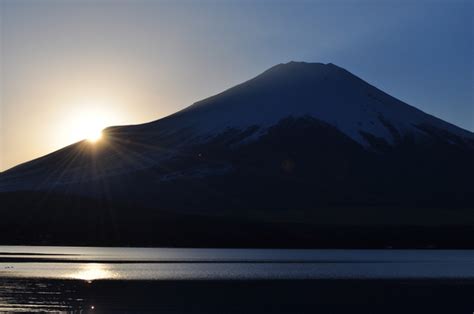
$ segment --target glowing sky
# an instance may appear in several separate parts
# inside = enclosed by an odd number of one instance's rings
[[[474,131],[474,12],[472,1],[242,1],[94,1],[0,0],[0,171],[82,139],[74,125],[88,119],[80,117],[98,113],[101,125],[132,124],[154,120],[250,78],[275,64],[292,60],[314,62],[331,62],[343,67],[385,91],[425,111],[469,130]]]

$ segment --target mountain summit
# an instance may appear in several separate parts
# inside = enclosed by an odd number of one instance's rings
[[[254,78],[219,94],[196,103],[178,113],[144,126],[148,129],[151,125],[157,129],[170,130],[191,129],[195,136],[214,135],[230,128],[241,129],[259,127],[261,135],[271,126],[288,117],[297,117],[310,116],[333,126],[343,133],[364,146],[370,146],[371,140],[367,136],[374,136],[392,145],[401,137],[408,135],[418,138],[426,135],[425,127],[446,131],[461,138],[473,139],[473,134],[427,114],[396,99],[372,86],[349,72],[332,64],[291,62],[275,66]]]
[[[457,218],[453,208],[474,208],[474,199],[470,186],[474,171],[474,134],[425,113],[385,93],[345,70],[333,64],[292,62],[276,65],[254,78],[157,121],[141,125],[110,127],[104,131],[104,139],[95,145],[85,142],[76,143],[46,156],[21,165],[0,174],[0,201],[4,210],[15,209],[11,222],[20,214],[35,218],[36,213],[56,212],[63,219],[80,216],[84,211],[107,216],[106,208],[112,208],[124,223],[129,219],[157,223],[167,217],[186,219],[192,215],[238,219],[251,219],[256,225],[283,215],[286,220],[312,224],[329,223],[342,224],[354,217],[364,223],[413,223],[424,219],[442,221],[447,209]],[[428,209],[431,218],[424,217]]]

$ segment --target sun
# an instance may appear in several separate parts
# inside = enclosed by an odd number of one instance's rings
[[[104,130],[111,126],[122,125],[128,122],[128,118],[118,110],[119,105],[112,105],[119,102],[93,101],[87,101],[85,102],[73,102],[65,106],[55,127],[53,135],[58,147],[64,147],[79,142],[83,142],[92,146],[103,146],[110,138]]]
[[[78,110],[68,118],[64,128],[64,136],[68,142],[72,143],[74,142],[86,140],[89,144],[94,144],[103,139],[103,130],[114,122],[111,120],[110,116],[107,112],[96,110]]]
[[[88,142],[93,143],[97,142],[98,141],[102,138],[102,130],[100,129],[92,129],[86,134],[85,138]]]
[[[77,134],[77,138],[82,140],[86,140],[91,143],[95,143],[102,138],[102,131],[106,126],[105,117],[101,116],[102,115],[87,113],[89,114],[85,114],[80,118],[78,118],[75,128],[73,132]]]

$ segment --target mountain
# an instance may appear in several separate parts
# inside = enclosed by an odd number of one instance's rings
[[[361,240],[372,226],[381,240],[380,229],[398,232],[400,228],[446,226],[470,233],[474,223],[472,183],[474,172],[474,134],[425,113],[383,92],[347,71],[333,64],[291,62],[277,65],[254,78],[157,121],[141,125],[110,127],[104,131],[104,139],[98,143],[79,142],[48,155],[13,168],[0,174],[0,200],[5,216],[2,233],[14,241],[29,241],[34,229],[45,243],[57,243],[59,238],[79,242],[70,232],[81,225],[89,237],[85,243],[132,243],[156,245],[215,245],[246,245],[258,243],[276,245],[292,239],[306,244],[349,243],[340,233],[350,231]],[[332,239],[325,242],[320,238],[331,234]],[[186,232],[202,234],[185,237]],[[404,233],[408,240],[413,233]]]

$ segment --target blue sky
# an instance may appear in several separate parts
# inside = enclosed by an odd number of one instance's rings
[[[60,121],[71,107],[83,103],[107,103],[107,110],[115,114],[114,124],[139,123],[159,118],[250,78],[278,63],[296,61],[335,63],[392,95],[424,111],[474,132],[474,6],[472,1],[192,1],[90,1],[50,1],[0,0],[0,92],[2,169],[63,146],[67,140],[53,139],[51,134],[60,133]]]

